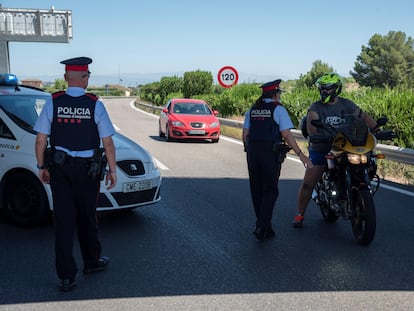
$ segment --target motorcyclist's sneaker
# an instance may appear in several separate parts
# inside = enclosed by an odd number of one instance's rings
[[[303,223],[304,217],[301,213],[297,214],[294,218],[293,223],[293,227],[296,228],[301,228],[303,227]]]

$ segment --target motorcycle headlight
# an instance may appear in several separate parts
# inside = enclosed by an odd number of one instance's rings
[[[356,165],[356,164],[360,164],[361,162],[361,156],[357,154],[351,154],[351,153],[347,155],[349,163]]]

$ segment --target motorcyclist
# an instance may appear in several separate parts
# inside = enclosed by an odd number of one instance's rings
[[[336,73],[331,72],[323,75],[317,79],[316,84],[320,93],[320,99],[312,104],[308,111],[306,121],[306,130],[308,134],[309,144],[309,159],[313,162],[313,167],[307,167],[305,173],[304,178],[298,192],[298,200],[297,213],[293,221],[294,228],[302,228],[306,208],[311,198],[313,188],[321,177],[324,171],[326,164],[326,154],[330,151],[331,147],[329,143],[313,140],[314,137],[323,138],[330,138],[339,129],[350,126],[349,121],[351,116],[364,120],[369,129],[374,129],[376,125],[376,121],[366,113],[351,100],[337,96],[341,93],[343,84],[340,76]],[[316,127],[310,123],[313,120],[320,120],[324,126]]]

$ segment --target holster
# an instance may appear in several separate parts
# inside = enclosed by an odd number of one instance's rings
[[[283,163],[286,157],[286,155],[291,149],[291,147],[285,143],[283,142],[276,142],[273,146],[273,151],[278,155],[278,159],[280,163]]]
[[[45,168],[49,168],[54,166],[57,165],[62,165],[65,163],[66,159],[66,154],[65,152],[61,150],[57,150],[54,146],[49,146],[45,149],[44,154],[44,164]]]
[[[107,165],[107,159],[105,155],[104,154],[104,148],[99,148],[94,150],[94,153],[90,160],[91,161],[90,166],[88,173],[88,176],[93,179],[102,180],[104,179],[106,167]]]

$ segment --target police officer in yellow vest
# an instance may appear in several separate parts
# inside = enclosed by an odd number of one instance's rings
[[[113,125],[102,102],[94,95],[86,92],[90,73],[88,65],[93,61],[87,57],[77,57],[60,62],[65,65],[64,77],[68,84],[67,90],[54,93],[51,100],[46,103],[40,114],[34,129],[37,133],[35,149],[39,172],[39,178],[45,183],[50,183],[53,200],[55,236],[55,258],[57,273],[60,280],[59,286],[62,291],[70,291],[76,284],[77,267],[73,254],[73,236],[76,227],[84,266],[82,271],[86,274],[106,269],[110,257],[101,256],[101,246],[98,236],[96,212],[96,205],[99,193],[102,173],[106,164],[101,155],[100,143],[102,143],[109,170],[106,176],[106,184],[108,189],[113,188],[117,181],[116,172],[115,149],[112,137],[115,132]],[[51,147],[45,152],[49,139]]]
[[[262,94],[251,108],[246,112],[243,129],[243,141],[247,155],[247,163],[248,167],[250,188],[252,200],[256,217],[256,227],[254,231],[255,237],[261,241],[274,237],[275,233],[272,227],[272,218],[274,206],[279,194],[278,187],[281,165],[288,151],[291,147],[305,166],[312,164],[300,149],[290,131],[294,127],[287,111],[280,101],[280,97],[281,91],[279,87],[281,80],[279,79],[261,85],[262,90]]]

